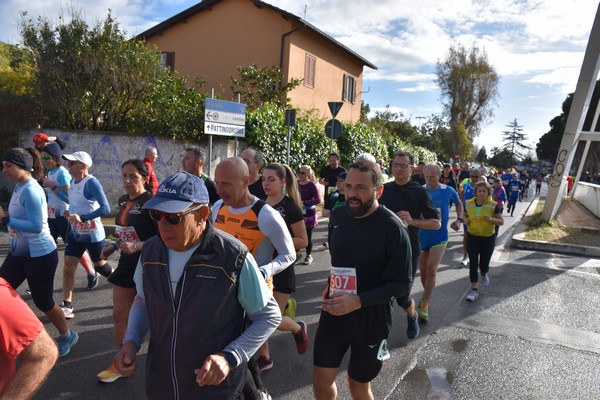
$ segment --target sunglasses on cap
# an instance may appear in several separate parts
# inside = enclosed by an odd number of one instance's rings
[[[200,205],[182,212],[176,213],[168,213],[160,211],[154,210],[149,210],[149,214],[152,220],[156,221],[157,223],[164,217],[168,223],[172,225],[176,225],[180,223],[186,215],[198,210],[205,205]]]
[[[53,157],[51,156],[47,156],[45,155],[40,157],[44,160],[52,160]]]

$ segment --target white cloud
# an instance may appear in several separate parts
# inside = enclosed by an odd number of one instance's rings
[[[416,86],[400,88],[399,87],[398,91],[403,92],[426,92],[433,91],[437,90],[437,85],[432,81],[430,82],[420,82],[415,85]]]

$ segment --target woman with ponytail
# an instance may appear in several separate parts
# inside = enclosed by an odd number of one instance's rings
[[[288,166],[276,163],[271,163],[264,168],[263,175],[263,188],[267,196],[265,200],[270,206],[279,212],[285,221],[292,238],[297,254],[299,254],[299,249],[306,247],[308,240],[301,208],[302,204],[294,173]],[[274,296],[279,305],[283,318],[278,330],[291,332],[295,340],[298,353],[303,354],[308,348],[308,337],[305,323],[301,321],[297,322],[284,313],[286,305],[292,294],[296,289],[294,263],[273,277],[274,289]],[[259,351],[261,361],[271,362],[267,342]]]
[[[59,332],[57,340],[60,357],[66,356],[78,339],[78,335],[68,327],[64,314],[53,298],[53,289],[54,277],[58,262],[58,256],[56,244],[50,233],[47,218],[48,209],[44,191],[37,181],[43,177],[43,168],[38,150],[33,149],[13,148],[5,153],[3,159],[3,172],[7,179],[16,183],[7,213],[0,208],[1,223],[8,228],[10,239],[10,250],[0,269],[0,277],[4,278],[15,290],[27,279],[33,300],[37,308],[44,312]]]

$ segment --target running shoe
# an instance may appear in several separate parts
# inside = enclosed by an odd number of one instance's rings
[[[488,274],[483,275],[482,273],[482,284],[484,287],[488,287],[490,283],[489,277]]]
[[[313,261],[313,257],[311,255],[307,255],[304,260],[303,263],[305,265],[310,265]]]
[[[322,247],[329,248],[329,243],[328,242],[324,242],[323,245],[324,246]]]
[[[111,383],[124,376],[120,374],[120,373],[116,368],[113,362],[111,365],[105,370],[97,374],[97,376],[98,380],[104,383]]]
[[[91,290],[97,287],[98,285],[98,276],[99,276],[98,272],[94,271],[95,272],[91,275],[87,275],[88,282],[87,289],[90,290]]]
[[[422,302],[419,302],[419,309],[418,313],[419,317],[419,321],[424,322],[428,322],[428,307],[424,307]]]
[[[272,398],[265,390],[264,392],[259,390],[258,391],[260,398],[260,400],[272,400]]]
[[[479,293],[477,289],[471,289],[469,293],[468,293],[466,297],[466,301],[473,302],[477,300],[479,296]]]
[[[295,320],[296,313],[297,303],[295,299],[290,297],[287,302],[283,314],[285,316],[287,316],[293,320]]]
[[[418,312],[415,311],[412,317],[408,316],[408,313],[407,316],[407,320],[408,324],[407,329],[407,338],[411,340],[412,340],[418,337],[420,330],[418,320]]]
[[[466,253],[463,257],[463,258],[460,264],[462,266],[467,266],[469,262],[469,258],[467,254]]]
[[[262,371],[268,370],[273,367],[273,362],[271,358],[269,357],[264,356],[260,356],[257,360],[257,364],[261,372]]]
[[[309,346],[306,323],[302,321],[297,322],[301,328],[297,333],[293,334],[296,344],[298,354],[304,354],[307,350]]]
[[[59,304],[64,314],[65,318],[66,319],[70,319],[74,318],[74,314],[73,310],[74,310],[72,306],[70,307],[66,306],[64,302],[64,301]]]
[[[60,335],[57,339],[57,344],[59,352],[59,357],[63,357],[69,354],[72,346],[77,343],[79,337],[77,333],[71,329],[64,335]]]

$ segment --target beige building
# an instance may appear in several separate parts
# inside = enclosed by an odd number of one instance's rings
[[[207,78],[208,88],[213,88],[227,100],[234,100],[229,76],[237,76],[237,66],[249,66],[253,64],[263,67],[280,66],[284,72],[284,79],[304,79],[299,87],[288,93],[293,105],[302,109],[317,109],[324,118],[332,118],[327,103],[332,101],[345,103],[336,118],[348,122],[357,122],[360,117],[363,67],[378,68],[370,62],[297,16],[258,0],[205,0],[174,16],[142,33],[137,37],[157,46],[163,55],[164,63],[187,77],[203,76]]]

